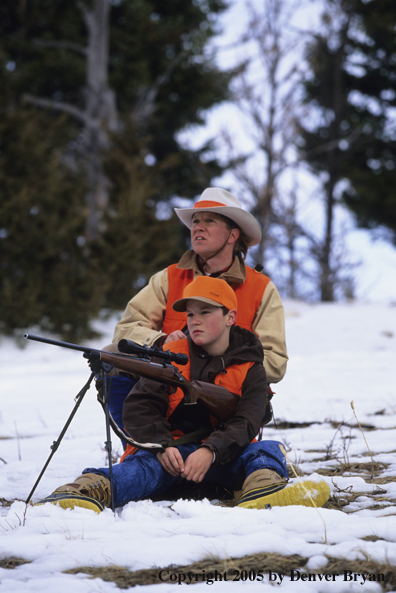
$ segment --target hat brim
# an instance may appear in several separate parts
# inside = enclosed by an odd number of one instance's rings
[[[193,208],[175,208],[174,210],[181,221],[190,229],[192,228],[192,216],[200,212],[213,212],[228,217],[238,225],[246,236],[247,238],[247,243],[249,247],[256,245],[260,243],[262,235],[260,227],[256,219],[248,212],[239,208],[228,206],[215,206],[217,207]]]
[[[185,312],[186,310],[186,305],[187,301],[192,300],[200,301],[205,303],[219,308],[223,306],[222,304],[208,298],[204,297],[186,297],[188,298],[183,298],[178,300],[173,303],[172,307],[175,311],[180,312]]]

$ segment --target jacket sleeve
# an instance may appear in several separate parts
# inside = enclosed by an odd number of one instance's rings
[[[267,386],[265,370],[262,364],[256,363],[249,369],[242,387],[242,395],[238,404],[233,418],[226,422],[223,429],[217,430],[210,435],[204,443],[203,446],[210,448],[216,455],[216,460],[215,465],[223,465],[235,459],[242,451],[258,434],[261,422],[266,405],[267,399]]]
[[[168,273],[166,268],[152,276],[147,286],[145,287],[129,301],[121,319],[116,325],[112,342],[116,343],[122,339],[130,339],[142,345],[151,346],[161,335],[165,335],[161,331],[167,301],[168,291]]]
[[[285,330],[284,309],[278,291],[273,283],[269,282],[264,292],[262,300],[258,309],[252,326],[252,330],[258,337],[264,348],[264,366],[266,371],[268,384],[279,382],[285,376],[288,359],[285,336]]]
[[[134,440],[141,442],[153,442],[158,443],[173,440],[170,424],[165,419],[168,406],[168,391],[159,383],[142,377],[135,385],[125,400],[123,407],[123,424],[126,431]]]

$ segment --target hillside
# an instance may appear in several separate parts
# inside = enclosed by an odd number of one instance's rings
[[[210,500],[144,501],[130,504],[113,514],[109,508],[99,516],[85,509],[66,511],[50,505],[25,508],[25,501],[74,405],[74,398],[90,375],[87,365],[80,353],[31,342],[21,351],[8,338],[1,342],[0,469],[0,593],[64,593],[112,592],[141,584],[139,591],[170,592],[189,570],[194,576],[194,592],[206,591],[208,574],[217,569],[216,590],[224,590],[234,578],[245,591],[280,584],[284,593],[306,591],[306,579],[310,579],[309,592],[396,591],[396,306],[368,303],[310,305],[294,302],[285,302],[288,349],[290,360],[286,378],[276,387],[273,401],[276,421],[264,429],[264,437],[284,442],[290,463],[290,474],[322,476],[331,487],[332,497],[324,509],[288,507],[257,511],[219,506]],[[35,501],[81,473],[82,468],[105,465],[105,427],[103,414],[91,387],[33,497]],[[115,320],[98,324],[104,333],[102,340],[91,345],[97,348],[110,341]],[[113,443],[116,455],[122,453],[116,437]]]

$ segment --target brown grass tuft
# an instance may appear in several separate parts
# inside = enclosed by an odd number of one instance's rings
[[[21,565],[26,564],[31,562],[31,561],[20,558],[14,557],[10,557],[6,558],[0,559],[0,568],[7,569],[13,569]]]

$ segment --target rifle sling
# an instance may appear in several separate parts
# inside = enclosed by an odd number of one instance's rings
[[[118,425],[117,425],[109,410],[109,418],[111,427],[116,435],[122,440],[133,447],[149,450],[154,453],[159,452],[163,452],[168,447],[176,447],[180,445],[188,444],[197,441],[199,441],[208,436],[216,428],[212,426],[199,429],[172,441],[157,443],[140,443],[132,439],[121,430]],[[99,391],[97,394],[97,398],[102,407],[103,411],[105,411],[105,407],[103,399]]]
[[[196,441],[200,441],[208,436],[216,429],[212,425],[211,427],[207,427],[199,429],[176,439],[162,444],[166,448],[171,446],[176,447],[180,445],[188,444]]]

